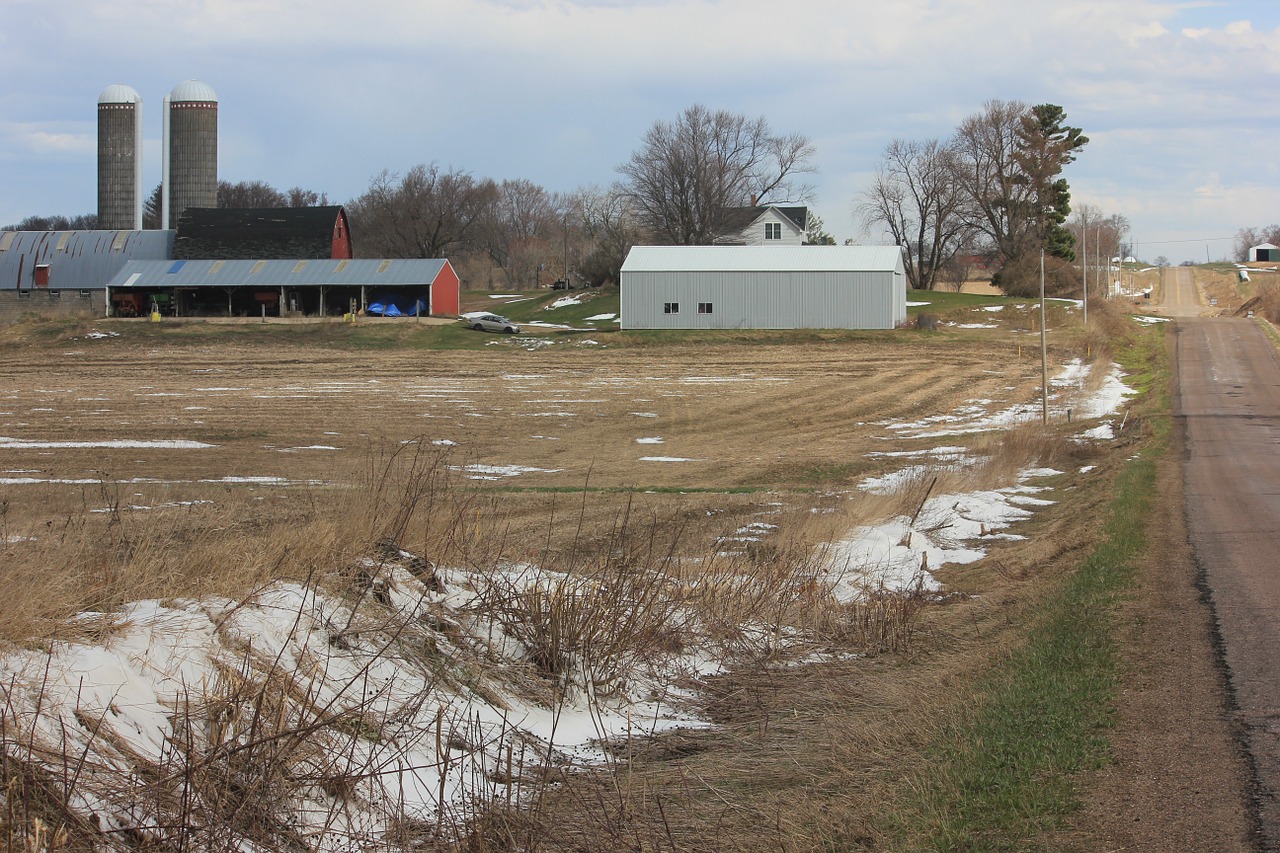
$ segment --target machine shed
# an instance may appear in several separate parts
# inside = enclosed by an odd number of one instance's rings
[[[127,316],[152,311],[154,304],[177,316],[335,315],[351,312],[375,313],[383,316],[456,315],[459,309],[459,279],[448,260],[398,259],[309,259],[293,260],[249,259],[162,260],[127,263],[108,283],[116,313]]]
[[[906,278],[902,250],[895,246],[637,246],[632,249],[621,269],[621,324],[623,329],[779,329],[802,328],[892,329],[906,321]]]

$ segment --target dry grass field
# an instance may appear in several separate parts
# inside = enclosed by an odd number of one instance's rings
[[[1029,583],[1054,575],[1090,535],[1063,534],[1068,521],[1087,529],[1127,438],[1113,446],[1071,442],[1076,427],[1057,414],[1052,428],[929,434],[1038,399],[1039,349],[1028,310],[1011,305],[999,316],[979,309],[937,332],[728,334],[677,339],[615,334],[466,337],[463,348],[429,349],[401,331],[367,332],[333,324],[296,329],[216,329],[200,323],[37,325],[0,330],[0,589],[0,638],[7,646],[42,648],[43,638],[93,631],[95,623],[65,621],[82,610],[108,611],[141,598],[241,597],[272,578],[335,577],[386,538],[439,564],[468,568],[520,561],[565,570],[648,554],[700,557],[739,549],[744,526],[761,533],[740,558],[765,588],[786,560],[863,524],[919,509],[922,489],[880,496],[855,489],[858,480],[910,465],[895,453],[965,445],[988,464],[938,473],[954,491],[1007,485],[1029,464],[1059,467],[1060,505],[1037,514],[1031,541],[1005,543],[982,565],[941,575],[964,604],[913,615],[925,640],[875,644],[794,599],[784,616],[827,628],[821,639],[836,654],[804,668],[767,660],[704,684],[703,712],[718,728],[658,739],[605,773],[542,789],[535,808],[488,816],[468,832],[466,849],[873,850],[885,840],[884,812],[911,791],[906,772],[935,722],[964,697],[968,679],[1005,653],[997,641],[1038,594]],[[1101,327],[1088,335],[1072,330],[1074,315],[1057,309],[1053,362],[1109,360]]]
[[[235,343],[215,332],[117,323],[49,332],[9,343],[0,373],[0,520],[10,552],[49,547],[48,531],[127,516],[245,537],[246,544],[267,528],[278,538],[321,503],[368,509],[368,488],[392,453],[425,459],[471,496],[468,537],[499,543],[507,558],[528,559],[539,549],[565,547],[587,517],[586,538],[609,528],[622,507],[668,521],[693,519],[699,536],[720,537],[763,513],[811,520],[815,507],[839,505],[850,523],[859,512],[846,493],[861,476],[902,466],[867,453],[920,448],[956,440],[903,439],[885,424],[952,412],[977,399],[999,405],[1034,400],[1039,382],[1038,349],[999,338],[868,335],[791,344],[772,335],[753,342],[651,346],[576,343],[532,350],[522,341],[490,336],[479,349],[435,351],[396,347],[342,347],[318,331]],[[169,568],[180,588],[135,588],[133,594],[150,596],[202,591],[208,583],[230,593],[222,574]],[[56,564],[44,589],[47,613],[96,606],[81,594],[60,602]],[[422,532],[405,546],[439,548]]]

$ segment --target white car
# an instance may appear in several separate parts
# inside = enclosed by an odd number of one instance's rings
[[[475,314],[463,318],[475,331],[490,331],[511,334],[517,334],[521,331],[519,326],[508,319],[496,314]]]

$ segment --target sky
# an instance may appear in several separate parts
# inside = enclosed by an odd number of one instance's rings
[[[374,176],[432,162],[495,180],[525,178],[555,192],[610,184],[653,122],[672,120],[692,103],[766,119],[778,134],[804,134],[816,144],[811,207],[838,241],[880,242],[884,232],[864,229],[854,211],[891,140],[944,139],[989,100],[1058,104],[1091,141],[1065,173],[1075,202],[1127,217],[1139,257],[1201,261],[1229,257],[1237,230],[1279,222],[1280,4],[1274,0],[1163,2],[1156,0],[792,0],[343,0],[6,0],[7,24],[0,32],[0,225],[30,216],[96,213],[96,103],[107,85],[127,83],[143,98],[145,188],[161,181],[162,99],[184,79],[212,86],[219,98],[219,178],[322,191],[336,204],[363,194]]]

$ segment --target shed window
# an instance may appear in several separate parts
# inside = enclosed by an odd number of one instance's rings
[[[699,314],[713,314],[713,303],[709,302],[699,302],[697,312]]]
[[[668,302],[664,304],[664,314],[679,314],[679,302]]]
[[[61,290],[48,290],[47,293],[49,299],[53,300],[60,299],[61,295]]]
[[[765,240],[779,240],[782,238],[781,227],[781,223],[765,223]]]

